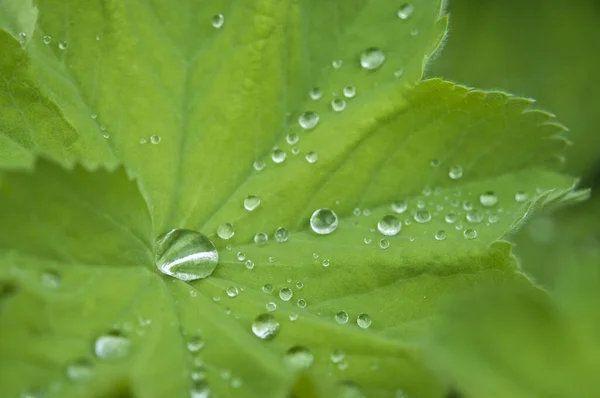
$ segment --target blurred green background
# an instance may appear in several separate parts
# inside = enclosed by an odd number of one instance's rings
[[[511,239],[516,243],[516,251],[524,270],[539,283],[552,290],[563,272],[570,267],[576,267],[590,251],[600,252],[600,199],[594,190],[600,183],[600,76],[600,0],[450,0],[447,9],[451,17],[449,36],[442,54],[427,70],[427,77],[441,77],[472,87],[503,90],[516,95],[537,99],[537,107],[556,114],[558,120],[570,129],[568,136],[574,145],[567,149],[565,171],[573,175],[582,177],[581,187],[592,187],[592,197],[589,201],[553,213],[539,214]]]

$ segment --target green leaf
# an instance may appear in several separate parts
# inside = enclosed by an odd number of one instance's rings
[[[422,337],[443,304],[473,288],[529,281],[519,273],[509,244],[500,239],[520,228],[525,219],[540,208],[573,201],[575,179],[556,173],[566,141],[552,115],[531,108],[532,101],[503,93],[473,90],[437,79],[420,81],[424,67],[444,38],[447,23],[438,0],[421,2],[407,19],[397,17],[398,7],[382,2],[325,3],[321,1],[194,2],[128,1],[77,2],[37,1],[37,14],[30,4],[1,1],[14,7],[14,15],[38,16],[26,41],[1,18],[3,58],[2,116],[0,123],[4,168],[30,168],[35,156],[42,155],[54,161],[38,161],[34,171],[7,171],[0,187],[0,254],[0,370],[9,396],[37,387],[54,396],[186,396],[199,380],[220,396],[388,396],[405,392],[413,398],[443,397],[449,386],[432,372],[422,353]],[[194,229],[211,238],[221,259],[212,276],[188,283],[160,273],[155,264],[155,238],[174,228]],[[94,340],[114,330],[130,339],[131,354],[109,364],[93,356]],[[328,235],[317,235],[308,224],[312,213],[319,208],[332,208],[340,218],[336,231]],[[252,334],[252,322],[275,305],[279,331],[273,339],[265,342]],[[392,202],[406,199],[406,210],[395,210],[403,228],[397,236],[383,236],[376,230],[379,219],[394,212]],[[95,375],[87,384],[68,381],[68,364],[83,357],[91,362]],[[306,348],[315,360],[309,370],[292,367],[285,353]],[[364,51],[386,58],[377,69],[364,69],[359,61]],[[318,125],[303,130],[298,119],[308,111],[319,113]],[[190,352],[185,343],[195,335],[206,341],[200,353]],[[215,233],[223,223],[232,223],[235,233],[228,241]],[[243,203],[251,194],[260,198],[260,206],[249,212]],[[274,230],[286,227],[289,240],[277,243]],[[270,236],[267,245],[255,244],[257,232]],[[317,86],[324,97],[314,101],[308,94]]]

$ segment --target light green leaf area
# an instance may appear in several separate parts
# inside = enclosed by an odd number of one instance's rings
[[[565,397],[595,397],[600,393],[600,385],[597,375],[600,364],[599,357],[600,351],[598,307],[600,276],[597,265],[600,261],[600,253],[597,246],[579,255],[579,263],[563,264],[562,278],[554,300],[541,291],[522,285],[509,286],[470,297],[467,306],[456,306],[432,328],[433,338],[428,346],[428,355],[433,365],[467,397],[515,397],[550,396],[560,398]]]
[[[189,2],[140,1],[37,1],[37,14],[26,2],[0,1],[11,8],[11,24],[1,18],[0,147],[3,168],[28,170],[6,172],[0,183],[0,359],[0,382],[9,397],[37,388],[51,396],[156,397],[172,396],[273,397],[385,396],[442,397],[450,387],[433,373],[423,357],[421,341],[441,305],[475,286],[495,286],[515,282],[530,283],[518,271],[508,243],[500,240],[541,207],[569,203],[583,194],[573,192],[574,180],[554,171],[561,162],[564,128],[549,114],[531,108],[531,101],[502,93],[472,90],[439,80],[420,81],[423,67],[445,36],[446,22],[439,1],[421,1],[405,19],[398,17],[398,6],[384,2],[355,1],[338,5],[320,1]],[[188,283],[161,274],[154,263],[155,237],[173,228],[194,229],[209,237],[219,250],[220,262],[211,277]],[[339,227],[329,235],[318,235],[308,226],[311,213],[327,206],[339,216]],[[252,322],[263,313],[271,313],[279,323],[278,335],[268,342],[252,334]],[[123,358],[111,360],[98,353],[98,338],[106,334],[119,342]],[[299,373],[287,354],[300,346],[311,352],[313,365]],[[382,236],[377,221],[391,213],[403,226],[396,236]],[[231,223],[236,234],[227,241],[215,234],[222,223]],[[309,111],[319,115],[318,123],[306,129],[298,122]],[[243,201],[252,194],[260,198],[260,206],[246,211]],[[274,231],[281,226],[290,232],[286,242],[276,242]],[[265,232],[270,238],[265,246],[254,243],[255,234]],[[322,97],[314,100],[308,93],[318,86]]]

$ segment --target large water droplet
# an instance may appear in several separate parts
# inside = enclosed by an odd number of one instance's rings
[[[349,318],[347,312],[346,312],[342,310],[335,314],[335,319],[338,324],[342,325],[347,323]]]
[[[97,357],[102,360],[119,360],[128,356],[131,350],[131,340],[117,332],[113,332],[108,334],[103,334],[96,339],[94,345],[94,352]]]
[[[402,224],[398,218],[392,215],[387,215],[378,221],[377,227],[380,233],[386,236],[394,236],[398,234],[401,230]]]
[[[269,314],[261,314],[257,316],[252,324],[252,331],[255,335],[261,339],[270,339],[274,338],[277,334],[279,330],[279,323],[273,315]]]
[[[466,229],[463,233],[466,239],[467,239],[471,240],[477,238],[477,231],[473,229]]]
[[[260,197],[253,195],[251,195],[244,199],[244,208],[249,211],[253,211],[254,210],[260,205],[261,201]]]
[[[412,14],[414,12],[414,8],[413,4],[405,3],[399,9],[397,13],[397,16],[401,19],[405,20],[409,18]]]
[[[217,265],[219,258],[218,253],[213,243],[204,235],[196,231],[181,229],[174,229],[156,238],[156,252],[155,256],[157,268],[163,273],[181,280],[187,281],[205,278],[212,274]]]
[[[211,20],[211,23],[214,28],[218,29],[222,27],[224,23],[224,18],[223,14],[218,14],[214,16],[213,16]]]
[[[460,179],[463,175],[463,169],[461,166],[457,165],[451,167],[448,174],[451,179],[455,180]]]
[[[217,234],[220,238],[225,240],[229,239],[233,237],[235,232],[234,229],[233,225],[230,223],[223,223],[217,227]]]
[[[89,360],[84,358],[80,358],[73,361],[68,364],[66,370],[67,377],[74,382],[84,382],[90,380],[94,376],[94,372],[92,364]]]
[[[358,326],[364,329],[368,328],[371,325],[372,321],[369,315],[365,313],[361,313],[357,318],[357,322]]]
[[[303,129],[309,130],[315,128],[318,123],[320,118],[319,116],[316,112],[308,111],[300,115],[298,121],[300,125]]]
[[[284,301],[288,301],[292,298],[293,294],[293,290],[287,287],[285,287],[280,289],[279,294],[280,299]]]
[[[272,158],[273,162],[279,164],[285,161],[287,155],[285,154],[287,153],[279,149],[275,149],[272,153]]]
[[[295,369],[300,369],[309,368],[312,364],[314,360],[313,354],[306,347],[297,345],[290,348],[287,352],[285,356],[285,362]]]
[[[491,207],[495,206],[498,202],[499,201],[498,197],[494,192],[490,191],[484,193],[482,193],[479,198],[481,205],[485,207]]]
[[[365,50],[360,56],[360,64],[362,68],[369,70],[374,70],[380,67],[384,63],[385,59],[385,55],[383,51],[378,48],[372,47]]]
[[[150,142],[155,145],[160,143],[161,141],[161,137],[157,135],[154,135],[150,136]]]
[[[400,214],[404,213],[407,209],[408,208],[408,204],[406,200],[402,200],[400,201],[394,201],[391,206],[393,211],[396,213]]]
[[[278,227],[280,228],[277,228],[274,234],[274,237],[277,242],[282,243],[287,241],[289,237],[289,232],[287,229],[283,227]]]
[[[338,222],[338,218],[336,214],[333,210],[327,208],[323,208],[315,211],[312,215],[310,219],[310,225],[312,230],[318,234],[323,235],[329,234],[333,232],[337,228]]]
[[[258,232],[260,233],[255,234],[254,239],[255,244],[262,246],[266,245],[268,242],[268,236],[267,234],[263,232]]]
[[[431,221],[431,216],[430,212],[426,210],[417,210],[414,215],[414,220],[419,223],[426,223],[430,221]]]

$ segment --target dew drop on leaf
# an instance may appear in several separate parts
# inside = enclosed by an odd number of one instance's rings
[[[278,227],[275,231],[274,235],[275,241],[281,243],[286,242],[289,238],[289,232],[286,228],[282,227]]]
[[[338,218],[336,214],[333,210],[327,208],[323,208],[315,211],[312,215],[310,219],[310,225],[312,230],[316,233],[321,235],[325,235],[334,232],[338,225]]]
[[[205,278],[212,274],[218,263],[219,257],[218,253],[213,243],[204,235],[196,231],[181,229],[173,229],[157,238],[155,258],[157,268],[163,273],[184,281],[188,281]]]
[[[44,287],[52,289],[57,289],[61,284],[61,278],[60,274],[54,271],[46,271],[42,273],[41,278],[41,283]]]
[[[445,217],[445,221],[450,224],[456,222],[456,215],[454,213],[450,212]]]
[[[305,158],[308,163],[315,163],[318,159],[318,154],[315,152],[311,151],[307,153]]]
[[[331,102],[331,107],[334,111],[339,112],[343,111],[346,107],[346,102],[344,99],[338,98],[334,98]]]
[[[256,317],[252,324],[252,331],[254,335],[261,339],[270,339],[274,338],[277,334],[279,330],[280,324],[274,316],[270,314],[263,313]]]
[[[331,264],[329,259],[325,259],[322,261],[322,265],[325,267],[329,267],[330,265]]]
[[[399,78],[403,76],[404,74],[404,70],[401,68],[397,69],[394,73],[394,77]]]
[[[354,98],[356,94],[356,87],[351,85],[350,85],[343,87],[343,95],[347,98]]]
[[[273,285],[271,284],[264,284],[261,289],[265,293],[271,293],[273,290]]]
[[[473,205],[471,201],[465,200],[462,205],[463,209],[467,211],[469,211],[473,209]]]
[[[61,50],[65,50],[68,46],[68,45],[66,41],[60,41],[58,44],[58,48]]]
[[[256,209],[260,204],[261,203],[261,199],[257,196],[253,195],[250,195],[244,199],[244,208],[248,211],[252,211]]]
[[[491,207],[496,206],[499,200],[498,197],[494,192],[490,191],[487,192],[483,193],[482,193],[479,198],[481,205],[485,207]]]
[[[253,261],[248,259],[248,260],[245,261],[245,266],[248,270],[252,270],[253,269],[255,265]]]
[[[43,44],[47,44],[46,45],[50,44],[52,39],[51,40],[51,36],[50,36],[47,35],[43,36],[42,40]]]
[[[199,336],[192,336],[188,338],[187,343],[187,349],[192,353],[196,353],[203,349],[205,345],[205,343],[204,339]]]
[[[131,350],[131,343],[130,339],[117,332],[112,332],[112,333],[100,335],[95,341],[94,346],[94,353],[99,359],[108,361],[115,360],[119,360],[127,357]]]
[[[515,201],[519,203],[521,203],[525,202],[529,199],[529,195],[526,193],[522,191],[517,191],[515,194]]]
[[[364,313],[361,313],[357,318],[357,322],[358,326],[364,329],[369,328],[372,322],[372,321],[368,314]]]
[[[481,223],[483,220],[483,215],[480,211],[476,210],[472,210],[467,213],[466,218],[470,223]]]
[[[236,297],[239,293],[238,287],[231,285],[226,290],[227,295],[230,297]]]
[[[297,320],[299,316],[297,313],[292,312],[290,313],[289,314],[289,320],[292,321],[292,322]]]
[[[73,382],[79,383],[87,381],[93,378],[94,372],[91,362],[87,359],[83,358],[79,358],[71,362],[67,365],[66,372],[67,378]]]
[[[456,180],[460,179],[463,175],[463,169],[461,166],[457,165],[451,167],[448,174],[451,179]]]
[[[302,281],[298,281],[297,283],[296,281],[296,287],[299,291],[300,290],[304,287],[304,285]]]
[[[273,150],[271,157],[274,163],[275,163],[279,164],[285,161],[287,154],[286,156],[286,152],[285,152],[280,149],[277,149]]]
[[[286,135],[286,142],[291,145],[298,143],[299,139],[299,135],[296,133],[293,132]]]
[[[342,310],[340,311],[338,311],[335,315],[335,320],[338,324],[342,325],[347,323],[349,318],[347,312],[346,312]]]
[[[409,18],[413,14],[414,10],[414,6],[412,4],[406,3],[405,3],[399,9],[397,13],[397,16],[401,19],[405,20]]]
[[[343,60],[338,60],[340,59],[332,61],[332,65],[335,70],[340,69],[343,65]]]
[[[236,254],[236,258],[239,260],[237,261],[244,261],[246,258],[246,256],[244,252],[239,252]]]
[[[280,289],[279,294],[280,299],[284,301],[289,301],[293,296],[293,291],[289,287],[285,287]]]
[[[393,211],[398,214],[402,214],[403,213],[407,210],[408,206],[408,204],[406,200],[403,200],[399,201],[394,201],[391,206],[392,210]]]
[[[413,217],[416,222],[421,223],[428,223],[432,218],[430,212],[427,210],[420,209],[422,210],[418,210],[415,212]]]
[[[309,368],[312,364],[314,360],[314,356],[307,347],[297,345],[290,348],[287,352],[285,356],[285,362],[292,367],[296,369],[302,369]]]
[[[217,14],[211,18],[211,24],[214,28],[218,29],[222,27],[224,24],[224,15],[222,14]]]
[[[477,238],[477,231],[473,229],[466,229],[463,233],[466,239],[467,239],[471,240]]]
[[[212,393],[209,387],[207,380],[204,378],[194,381],[190,389],[190,398],[210,398]]]
[[[375,47],[372,47],[365,50],[360,56],[360,64],[363,69],[372,70],[378,69],[383,64],[385,60],[385,56],[384,52],[380,49]]]
[[[274,302],[268,302],[265,306],[266,309],[271,312],[275,311],[277,308],[277,304]]]
[[[267,234],[263,232],[258,232],[260,233],[255,234],[254,239],[255,244],[262,246],[266,245],[268,242],[268,236]]]
[[[318,87],[314,87],[316,88],[311,89],[309,93],[310,98],[313,100],[320,100],[318,99],[322,98],[322,90]]]
[[[330,356],[330,358],[332,362],[337,364],[343,362],[345,359],[345,353],[343,350],[337,349],[335,350],[334,350]]]
[[[234,228],[232,224],[230,223],[223,223],[217,227],[217,234],[221,239],[226,240],[232,238],[234,235]]]
[[[435,239],[439,241],[442,241],[446,239],[446,232],[443,230],[438,230],[435,234]]]
[[[402,225],[401,221],[396,217],[392,215],[387,215],[378,221],[377,227],[379,231],[382,235],[389,236],[395,236],[400,232]]]
[[[306,301],[303,299],[299,299],[297,302],[297,306],[300,308],[305,308],[306,306]]]
[[[341,383],[341,398],[366,398],[366,396],[359,386],[358,386],[354,383],[349,381],[345,381]]]
[[[256,171],[260,171],[264,169],[265,165],[265,162],[262,160],[255,160],[253,164],[253,166]]]
[[[150,136],[150,142],[155,145],[160,143],[161,141],[161,137],[157,135],[154,135]]]
[[[388,240],[384,238],[380,240],[379,244],[382,249],[386,249],[389,248],[390,244],[389,240]]]
[[[308,111],[306,112],[305,112],[300,115],[298,120],[299,124],[303,129],[308,130],[313,129],[318,123],[320,119],[319,115],[316,112]]]

